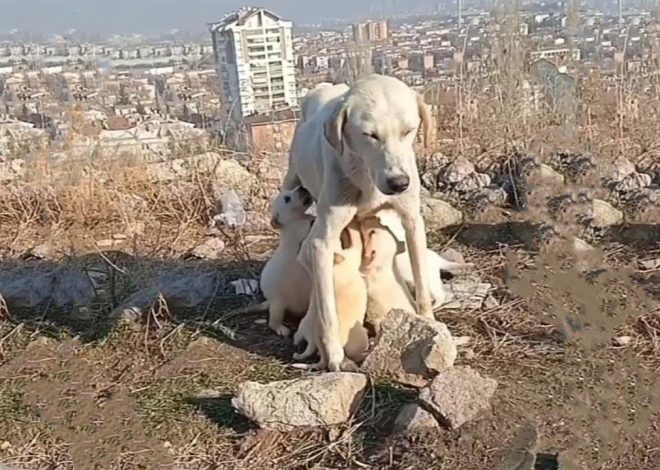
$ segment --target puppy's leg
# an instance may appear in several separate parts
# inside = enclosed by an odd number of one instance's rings
[[[283,305],[277,301],[271,301],[269,307],[269,317],[268,326],[273,330],[280,336],[284,337],[288,337],[290,334],[290,329],[283,325],[283,322],[285,314],[285,309]]]
[[[332,205],[327,199],[318,201],[317,217],[307,238],[304,242],[297,259],[311,274],[313,281],[313,292],[311,298],[315,305],[311,306],[318,313],[317,322],[320,352],[323,358],[327,359],[327,366],[330,371],[340,371],[345,358],[344,351],[341,344],[334,285],[333,255],[340,241],[341,232],[351,221],[356,213],[356,208],[351,205]]]
[[[413,213],[409,210],[405,210],[400,213],[406,236],[406,242],[409,248],[409,253],[415,288],[417,310],[420,315],[433,318],[432,306],[428,276],[425,269],[424,258],[427,249],[427,245],[424,221],[420,213]]]

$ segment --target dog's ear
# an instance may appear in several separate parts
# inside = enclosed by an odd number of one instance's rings
[[[341,155],[343,154],[343,129],[345,124],[348,108],[345,101],[340,101],[335,108],[330,118],[325,124],[324,129],[324,135],[329,144]]]
[[[433,125],[433,120],[429,106],[425,103],[423,98],[420,94],[416,94],[419,115],[421,119],[422,125],[423,139],[423,143],[425,148],[430,145],[431,134]]]
[[[277,229],[281,229],[282,227],[281,223],[279,221],[277,216],[273,216],[270,220],[270,224],[273,228]]]

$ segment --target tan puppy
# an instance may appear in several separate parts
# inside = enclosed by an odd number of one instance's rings
[[[367,331],[363,326],[367,305],[367,286],[360,272],[360,268],[362,256],[362,243],[358,223],[354,221],[342,232],[342,246],[349,246],[334,254],[334,285],[339,322],[340,336],[344,351],[347,357],[356,362],[363,360],[369,346]],[[315,364],[293,364],[296,368],[313,369],[326,368],[327,360],[322,353],[323,349],[318,346],[321,336],[318,313],[312,300],[310,304],[310,309],[301,322],[297,331],[294,336],[294,344],[298,345],[303,339],[308,343],[304,353],[293,355],[294,359],[299,360],[307,358],[317,351],[321,351],[321,357],[319,362]]]
[[[368,302],[366,321],[377,332],[384,317],[393,309],[400,309],[411,313],[415,312],[414,302],[405,284],[398,276],[394,267],[395,257],[404,247],[398,242],[389,229],[381,224],[376,216],[372,216],[363,220],[361,224],[361,231],[364,244],[363,258],[361,270],[367,282]]]
[[[263,268],[260,280],[260,287],[267,301],[251,310],[268,307],[269,315],[269,327],[279,335],[285,337],[289,336],[291,330],[282,324],[286,312],[301,318],[308,309],[311,290],[311,279],[308,272],[296,259],[302,242],[307,236],[315,218],[305,213],[313,202],[308,192],[300,187],[293,190],[280,192],[273,201],[271,208],[271,225],[280,230],[280,237],[278,245],[273,255]]]

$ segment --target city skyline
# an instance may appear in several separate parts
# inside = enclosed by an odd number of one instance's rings
[[[221,19],[225,15],[243,6],[253,6],[267,8],[297,25],[316,24],[327,19],[344,19],[348,21],[370,17],[379,17],[407,12],[416,13],[444,12],[452,17],[457,14],[457,0],[360,0],[336,0],[331,3],[311,3],[306,0],[261,0],[252,4],[243,0],[190,0],[184,3],[177,0],[116,0],[112,2],[91,2],[87,0],[2,0],[0,4],[3,13],[0,17],[0,34],[6,34],[15,30],[38,34],[66,33],[73,30],[91,34],[132,33],[153,34],[176,30],[197,33],[204,32],[207,24]],[[582,5],[599,5],[611,11],[617,0],[583,0]],[[472,5],[491,6],[498,0],[462,0],[464,10]],[[624,0],[626,7],[644,4],[644,0]]]

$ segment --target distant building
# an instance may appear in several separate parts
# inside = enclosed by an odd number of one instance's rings
[[[388,40],[389,36],[389,29],[387,20],[381,20],[377,21],[370,21],[353,24],[352,28],[354,41],[359,43],[368,42],[383,42]]]
[[[297,106],[297,98],[295,78],[295,65],[292,43],[292,23],[284,20],[270,11],[260,8],[243,8],[210,26],[218,75],[221,100],[232,110],[232,116],[237,120],[256,114],[266,113],[274,109]]]
[[[299,113],[291,109],[286,109],[268,114],[255,116],[246,119],[245,123],[248,133],[250,147],[254,152],[261,153],[271,153],[283,155],[287,155],[294,132],[299,119]],[[280,163],[286,165],[286,156]]]

